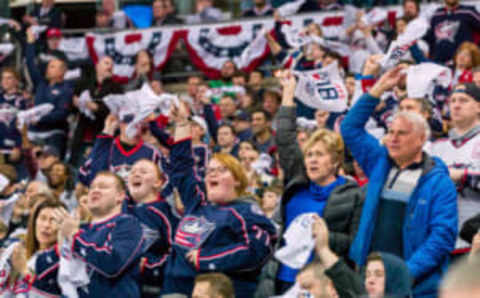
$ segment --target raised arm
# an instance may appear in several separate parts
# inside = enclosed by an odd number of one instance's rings
[[[32,31],[31,26],[27,31],[27,35],[26,56],[26,62],[28,70],[33,82],[35,89],[42,80],[43,82],[43,78],[39,70],[38,66],[35,62],[36,53],[35,50],[35,37]]]
[[[356,273],[347,266],[345,262],[332,252],[330,248],[329,239],[331,239],[327,226],[324,220],[317,216],[312,227],[312,232],[316,242],[315,250],[318,257],[325,267],[325,273],[333,283],[339,297],[358,297],[366,294],[362,279],[360,275]]]
[[[376,164],[378,156],[382,154],[383,147],[376,138],[366,131],[365,126],[368,120],[374,111],[376,107],[380,102],[380,98],[384,92],[392,89],[398,83],[402,76],[400,67],[397,67],[384,74],[366,94],[362,95],[358,101],[348,113],[341,125],[341,133],[346,145],[356,160],[357,160],[367,176],[370,176],[371,171]],[[373,63],[369,57],[368,63]]]
[[[182,102],[179,107],[173,107],[170,118],[175,122],[174,143],[172,146],[170,153],[170,163],[172,166],[170,173],[170,179],[172,183],[178,190],[183,204],[187,212],[205,199],[205,188],[204,184],[195,173],[194,160],[192,152],[191,137],[191,127],[190,122],[188,119],[188,109],[185,103]]]
[[[275,139],[278,149],[280,165],[285,174],[285,184],[300,173],[305,173],[305,167],[303,161],[303,155],[296,140],[296,107],[294,101],[294,95],[296,86],[296,82],[294,77],[290,71],[284,71],[280,76],[280,80],[283,87],[282,104],[276,118],[277,128]]]

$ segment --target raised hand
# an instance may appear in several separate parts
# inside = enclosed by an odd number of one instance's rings
[[[11,259],[12,266],[14,270],[22,275],[26,275],[27,271],[27,263],[26,250],[23,244],[22,243],[18,243],[15,247],[12,254]]]
[[[329,236],[329,232],[327,226],[325,222],[322,218],[317,215],[316,214],[315,219],[315,220],[312,225],[312,236],[315,238],[316,242],[316,250],[318,253],[329,247],[329,242],[328,238]]]
[[[385,92],[390,90],[400,82],[405,75],[404,70],[405,66],[397,66],[384,73],[380,78],[370,90],[370,94],[374,97],[379,98]]]
[[[109,114],[105,120],[104,128],[103,133],[110,135],[112,135],[116,132],[115,131],[119,126],[119,122],[116,116],[112,114]]]
[[[294,76],[290,70],[284,70],[276,73],[276,76],[279,80],[283,90],[282,101],[282,105],[288,106],[292,106],[294,105],[294,101],[293,101],[295,93],[296,85],[296,80]]]

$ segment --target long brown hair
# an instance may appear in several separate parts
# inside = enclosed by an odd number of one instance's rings
[[[38,202],[35,206],[33,211],[30,215],[28,223],[27,233],[26,238],[26,255],[28,259],[34,255],[38,251],[40,246],[38,241],[36,237],[36,221],[38,216],[43,209],[50,208],[57,208],[61,207],[66,208],[64,204],[57,199],[51,195],[43,193],[34,196],[36,202]]]

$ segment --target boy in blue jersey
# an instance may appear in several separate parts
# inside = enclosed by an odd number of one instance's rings
[[[83,260],[87,265],[87,272],[90,280],[88,285],[77,289],[79,297],[140,297],[140,290],[137,282],[139,261],[144,249],[144,239],[141,225],[135,217],[121,213],[122,203],[124,201],[126,188],[122,179],[113,173],[107,172],[99,172],[93,181],[89,190],[87,206],[92,216],[92,223],[80,225],[78,221],[65,212],[57,214],[57,219],[60,223],[59,238],[72,240],[72,251],[74,256]]]
[[[142,297],[158,297],[163,279],[163,275],[164,265],[171,250],[172,238],[179,220],[176,213],[166,200],[163,195],[162,189],[165,185],[166,179],[158,166],[150,160],[143,159],[136,162],[132,168],[128,180],[128,190],[130,197],[124,201],[122,208],[123,213],[129,214],[137,218],[141,223],[143,230],[146,243],[145,252],[141,259],[140,268],[140,280]]]

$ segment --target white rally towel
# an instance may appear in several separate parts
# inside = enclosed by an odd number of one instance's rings
[[[6,18],[0,17],[0,26],[5,24],[9,24],[10,23],[10,19]]]
[[[123,94],[110,94],[106,96],[102,98],[102,99],[105,104],[109,109],[110,113],[114,114],[114,115],[118,116],[120,111],[122,107],[129,105],[128,98]]]
[[[354,6],[349,4],[344,6],[344,10],[342,26],[345,30],[346,29],[355,24],[357,20],[357,14],[359,10],[359,9]]]
[[[15,248],[19,243],[20,242],[13,242],[5,249],[3,251],[0,258],[0,272],[2,273],[0,276],[0,284],[4,284],[7,280],[7,279],[10,275],[12,268],[10,260],[12,255]]]
[[[349,56],[352,52],[350,46],[345,43],[340,41],[322,38],[323,37],[312,36],[311,38],[313,42],[317,42],[316,43],[333,52],[337,53],[343,57]]]
[[[449,87],[453,79],[451,70],[444,66],[434,63],[429,62],[410,66],[406,71],[407,75],[407,93],[409,98],[423,98],[427,96],[427,98],[432,99],[435,86],[442,86],[444,89]]]
[[[252,163],[251,166],[254,171],[259,175],[266,173],[267,173],[271,166],[273,162],[272,158],[269,154],[265,153],[261,153],[257,159],[257,160]]]
[[[300,269],[306,264],[310,256],[315,245],[315,240],[312,234],[312,225],[315,219],[315,213],[306,213],[298,216],[292,221],[283,236],[285,240],[286,245],[278,250],[275,254],[275,258],[279,260],[282,263],[294,269]]]
[[[81,287],[87,286],[90,282],[90,278],[87,272],[87,267],[86,263],[79,258],[73,255],[71,249],[72,245],[71,240],[64,239],[62,246],[60,249],[60,257],[59,270],[57,280],[60,287],[62,291],[62,295],[66,297],[73,298],[79,298],[78,294],[77,289]]]
[[[116,115],[121,121],[125,121],[126,117],[131,117],[126,128],[126,135],[130,138],[134,138],[138,132],[143,121],[152,113],[168,114],[169,111],[172,104],[179,105],[179,99],[177,95],[167,93],[163,93],[159,95],[155,94],[148,83],[145,83],[141,89],[125,93],[126,94],[112,94],[102,98],[112,114]]]
[[[96,118],[94,114],[91,110],[87,108],[87,104],[90,102],[94,102],[93,101],[91,97],[90,92],[89,90],[84,90],[80,95],[78,99],[78,108],[82,114],[83,114],[89,118],[89,119],[94,120]]]
[[[24,111],[20,111],[17,115],[18,123],[18,127],[21,128],[26,124],[27,125],[38,122],[41,118],[48,114],[54,109],[53,105],[49,103],[44,103],[46,104],[41,104],[39,105]]]
[[[85,37],[73,37],[69,38],[61,38],[59,45],[59,50],[63,51],[66,55],[69,61],[88,59],[89,58],[89,54],[87,46]]]
[[[282,17],[285,17],[293,15],[297,13],[300,8],[306,1],[307,0],[296,0],[298,1],[289,2],[284,4],[277,8],[277,10],[278,14]]]
[[[320,69],[310,71],[294,72],[294,73],[298,78],[297,86],[295,92],[295,96],[306,105],[315,109],[320,109],[332,112],[344,112],[347,108],[347,99],[348,93],[339,72],[337,62],[334,62],[329,65]]]
[[[0,174],[0,192],[3,192],[6,187],[10,184],[10,180],[5,176],[6,175]]]
[[[14,207],[16,203],[21,197],[20,193],[16,193],[3,202],[2,200],[0,211],[0,220],[7,226],[9,225],[11,217],[12,217]]]
[[[368,26],[374,26],[379,24],[387,19],[388,14],[386,10],[381,8],[373,8],[367,13],[363,15],[361,19],[364,24]]]
[[[382,59],[380,62],[381,66],[385,69],[388,69],[396,65],[414,43],[422,37],[423,37],[429,28],[429,24],[427,20],[421,17],[417,17],[417,18],[410,22],[407,26],[404,33],[399,36],[395,41],[393,41],[388,50],[386,55]]]
[[[5,58],[9,56],[13,51],[15,48],[15,46],[11,43],[0,43],[0,60]]]
[[[177,95],[167,93],[163,93],[160,95],[155,94],[148,83],[145,83],[140,90],[134,91],[128,96],[135,99],[136,105],[131,107],[135,110],[134,116],[135,115],[134,119],[130,122],[126,129],[126,133],[129,138],[133,138],[137,133],[141,126],[143,122],[147,117],[153,113],[159,113],[167,115],[170,109],[172,104],[179,105],[179,99]]]
[[[296,122],[298,127],[313,131],[314,130],[318,127],[316,120],[311,120],[304,117],[297,117]]]
[[[46,30],[47,30],[47,26],[43,25],[32,25],[31,28],[32,32],[36,39],[38,39],[39,35]]]

